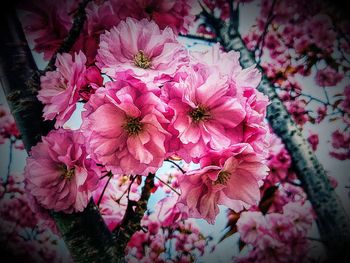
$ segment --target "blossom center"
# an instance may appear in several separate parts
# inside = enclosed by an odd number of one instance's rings
[[[197,123],[197,122],[211,118],[210,117],[210,115],[208,111],[205,107],[201,106],[196,107],[198,108],[193,109],[189,112],[189,116],[192,118],[193,122]]]
[[[60,167],[62,170],[62,175],[64,179],[70,180],[75,174],[75,169],[74,167],[69,169],[63,165]]]
[[[221,184],[225,185],[228,180],[229,179],[231,174],[228,172],[223,170],[221,171],[220,171],[217,179],[214,183],[215,185],[217,184]]]
[[[135,55],[133,60],[135,65],[138,67],[145,69],[149,68],[151,65],[151,61],[149,57],[145,55],[143,51],[141,50]]]
[[[126,122],[123,126],[123,127],[126,131],[128,135],[136,135],[142,130],[143,126],[144,125],[140,122],[140,118],[128,117],[126,118]]]

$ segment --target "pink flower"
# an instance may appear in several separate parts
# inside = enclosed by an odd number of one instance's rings
[[[175,74],[180,66],[186,63],[187,57],[187,53],[184,47],[176,40],[176,36],[170,28],[160,29],[153,21],[149,21],[145,19],[138,21],[132,18],[127,18],[125,21],[121,21],[117,27],[114,27],[101,36],[100,41],[100,46],[97,57],[97,65],[105,74],[117,79],[118,73],[126,72],[132,76],[141,80],[147,83],[155,81],[161,83],[167,80]]]
[[[292,230],[294,226],[290,218],[289,217],[279,213],[272,213],[266,215],[266,219],[270,234],[272,236],[276,239],[283,240],[281,241],[287,242],[293,237]]]
[[[242,95],[243,91],[250,88],[256,89],[261,80],[261,73],[253,66],[243,69],[242,68],[239,61],[240,53],[235,51],[224,52],[221,47],[219,43],[217,43],[207,50],[203,52],[191,52],[191,56],[195,59],[193,62],[195,64],[209,65],[217,68],[220,74],[227,76],[229,80],[229,84],[234,90],[234,95],[238,94]]]
[[[237,99],[242,105],[246,114],[244,119],[234,130],[235,134],[234,138],[234,142],[245,142],[250,143],[255,150],[260,153],[267,154],[266,150],[268,146],[268,128],[264,120],[266,116],[266,108],[268,104],[268,98],[256,90],[261,80],[261,74],[255,67],[255,65],[245,69],[242,69],[239,62],[239,52],[232,51],[228,52],[223,52],[219,44],[217,44],[205,52],[192,52],[191,55],[195,58],[193,62],[198,68],[202,67],[199,65],[209,65],[216,68],[220,73],[220,74],[228,77],[228,82],[230,93],[230,95]]]
[[[164,29],[169,26],[176,34],[181,33],[185,34],[188,33],[190,25],[194,22],[195,16],[190,14],[191,9],[196,2],[192,0],[170,0],[166,1],[160,0],[148,0],[142,1],[138,0],[136,1],[124,1],[127,5],[129,9],[130,15],[132,17],[139,19],[145,18],[154,20],[157,25],[162,29]]]
[[[292,222],[293,226],[293,231],[296,236],[306,236],[307,233],[311,226],[313,219],[314,219],[313,212],[311,205],[309,202],[301,203],[303,202],[290,202],[283,207],[283,213],[284,215],[289,217]]]
[[[332,133],[332,145],[336,151],[331,151],[330,154],[333,157],[337,159],[342,160],[350,159],[350,133],[347,131],[343,133],[338,130],[337,130]]]
[[[270,169],[269,176],[266,178],[273,184],[274,184],[284,180],[288,178],[289,173],[289,169],[291,165],[291,160],[290,156],[280,138],[274,134],[272,134],[270,141],[269,153],[268,160],[268,166]]]
[[[177,225],[180,221],[180,220],[188,218],[187,209],[188,211],[187,207],[180,203],[178,203],[178,198],[176,195],[172,195],[172,196],[164,198],[158,202],[155,208],[156,210],[157,219],[161,222],[162,226],[166,227],[173,226]]]
[[[330,67],[326,67],[325,69],[319,70],[317,71],[316,76],[316,84],[320,86],[328,86],[328,87],[332,86],[336,86],[344,77],[344,76],[342,73],[338,72],[334,69]]]
[[[310,144],[314,152],[315,151],[317,150],[317,147],[319,143],[319,139],[318,134],[312,133],[310,133],[309,138],[308,136],[307,140]]]
[[[162,125],[166,125],[167,121],[163,114],[166,109],[165,104],[152,92],[143,89],[142,83],[137,83],[137,87],[125,81],[120,80],[115,82],[107,82],[105,88],[98,89],[85,106],[86,110],[83,115],[83,128],[84,134],[87,138],[88,148],[93,158],[98,162],[104,165],[115,174],[139,174],[146,175],[150,172],[155,172],[162,164],[167,152],[165,144],[169,134]]]
[[[260,236],[267,232],[267,227],[266,220],[265,218],[261,212],[257,212],[249,211],[247,212],[243,212],[240,217],[237,223],[237,229],[241,236],[241,238],[244,242],[257,245]]]
[[[31,0],[29,1],[21,1],[20,8],[22,9],[19,14],[23,14],[22,21],[23,19],[24,28],[30,41],[34,44],[34,50],[40,53],[44,52],[44,59],[49,60],[68,34],[72,24],[72,18],[69,14],[77,7],[76,1],[65,0],[61,1],[41,0]]]
[[[86,56],[81,52],[80,52],[74,56],[74,62],[71,55],[66,53],[57,55],[56,66],[57,67],[56,71],[46,73],[45,75],[41,77],[41,88],[38,93],[38,99],[45,105],[43,117],[47,120],[52,120],[56,118],[55,128],[62,127],[69,118],[70,118],[76,107],[76,103],[79,99],[80,88],[84,89],[85,87],[89,85],[90,81],[96,81],[98,85],[103,83],[101,77],[97,77],[98,74],[92,72],[92,69],[86,72]],[[94,73],[94,77],[90,75]]]
[[[55,211],[62,211],[68,213],[75,211],[82,211],[86,207],[93,190],[97,187],[98,173],[98,168],[92,160],[87,158],[87,156],[84,145],[84,139],[80,133],[68,130],[60,130],[51,131],[47,136],[42,138],[42,141],[32,148],[31,152],[31,156],[27,158],[27,164],[25,168],[25,172],[26,188],[39,204],[46,209],[52,209]]]
[[[221,150],[230,146],[233,142],[237,142],[239,136],[237,136],[238,131],[234,129],[245,117],[245,112],[239,100],[234,97],[227,82],[227,78],[221,75],[217,69],[202,66],[197,71],[193,68],[187,68],[187,76],[184,80],[180,79],[178,83],[174,82],[165,87],[169,100],[168,104],[174,112],[171,123],[175,133],[181,142],[185,152],[193,159],[201,157],[210,149],[217,150]]]
[[[14,137],[16,139],[20,139],[20,135],[19,130],[18,130],[13,117],[6,107],[2,105],[0,105],[0,144],[3,144],[5,141],[5,139],[9,139]]]
[[[189,209],[189,216],[197,218],[204,218],[210,223],[214,222],[215,218],[219,211],[218,204],[223,204],[235,211],[239,211],[252,205],[257,204],[260,198],[259,184],[261,184],[261,180],[266,176],[268,169],[263,162],[262,158],[253,151],[252,147],[247,144],[232,146],[229,150],[222,152],[214,152],[210,153],[201,159],[201,169],[191,171],[179,179],[179,186],[181,190],[181,196],[179,202],[185,204]]]

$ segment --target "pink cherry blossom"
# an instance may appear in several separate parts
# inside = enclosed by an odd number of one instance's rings
[[[27,158],[27,164],[25,170],[26,187],[30,193],[40,205],[46,209],[51,209],[55,211],[63,211],[67,213],[82,211],[86,207],[93,190],[97,187],[97,183],[99,170],[95,163],[87,157],[84,145],[84,139],[79,131],[61,130],[51,131],[47,136],[42,138],[42,141],[32,148],[31,152],[31,156]]]
[[[341,73],[330,67],[326,67],[325,69],[318,70],[316,74],[315,81],[316,79],[316,84],[320,86],[327,86],[325,87],[336,86],[344,77],[345,76]]]
[[[1,105],[0,106],[0,144],[4,143],[6,139],[11,139],[9,138],[16,139],[20,139],[20,135],[19,130],[18,130],[13,117],[9,111],[5,106]]]
[[[141,80],[147,83],[155,81],[161,83],[167,80],[175,74],[180,66],[185,64],[187,59],[187,53],[184,47],[177,41],[176,36],[169,27],[162,30],[152,21],[145,19],[139,21],[132,18],[128,18],[119,23],[118,26],[113,28],[102,35],[100,39],[100,46],[97,57],[97,66],[105,73],[113,78],[117,78],[118,74],[126,72],[132,76]]]
[[[181,196],[179,202],[185,204],[189,210],[188,212],[190,217],[200,218],[204,218],[210,223],[214,223],[216,216],[219,212],[218,204],[222,204],[236,211],[238,211],[256,204],[260,198],[259,184],[262,184],[261,180],[267,175],[268,168],[263,162],[262,158],[253,151],[252,147],[247,144],[244,144],[235,146],[224,152],[215,152],[209,154],[201,159],[201,169],[191,171],[179,179],[179,186],[181,190]]]
[[[293,228],[295,235],[299,235],[306,236],[314,218],[314,213],[312,209],[311,204],[308,202],[303,203],[301,202],[290,202],[283,207],[283,211],[284,215],[289,217],[292,220]]]
[[[227,82],[227,77],[221,75],[217,68],[201,66],[198,70],[191,68],[187,68],[187,76],[184,80],[180,78],[179,82],[170,83],[165,87],[169,100],[168,104],[174,112],[171,122],[171,125],[182,144],[184,151],[193,159],[202,157],[209,149],[220,150],[228,147],[232,143],[237,141],[237,130],[233,129],[245,118],[245,112],[239,100],[234,97]]]
[[[74,54],[74,61],[72,56],[66,53],[57,55],[56,66],[57,67],[56,71],[50,71],[41,77],[41,88],[38,93],[38,99],[45,105],[43,117],[47,120],[52,120],[56,118],[55,128],[62,127],[69,118],[70,118],[76,107],[76,104],[79,99],[79,94],[80,88],[85,88],[90,81],[95,81],[99,84],[102,84],[100,78],[92,77],[91,78],[92,70],[86,71],[86,56],[81,52]]]
[[[107,82],[105,88],[98,89],[85,106],[86,110],[83,115],[83,130],[86,137],[89,151],[94,159],[98,162],[104,165],[115,174],[137,174],[146,175],[150,172],[155,172],[162,164],[167,152],[166,147],[166,141],[170,135],[162,126],[168,123],[163,114],[166,109],[166,105],[152,92],[147,90],[143,90],[144,85],[133,86],[130,82],[121,80],[114,82]]]
[[[194,22],[195,16],[190,13],[191,10],[196,2],[192,0],[166,0],[168,1],[160,0],[139,0],[130,2],[130,1],[125,0],[121,2],[127,3],[126,5],[129,10],[129,16],[139,19],[145,18],[154,20],[157,25],[162,29],[169,27],[177,34],[180,33],[184,34],[188,33],[190,25]]]
[[[263,235],[267,230],[267,226],[265,217],[259,212],[253,212],[248,211],[250,212],[245,212],[241,213],[241,215],[237,223],[237,227],[243,241],[249,243],[253,244],[257,244],[258,242],[259,236]]]
[[[307,139],[307,140],[310,144],[314,152],[315,150],[316,152],[319,143],[319,139],[318,134],[314,133],[310,133]]]
[[[195,52],[191,52],[191,56],[195,59],[191,62],[197,65],[197,63],[209,65],[215,67],[219,70],[220,74],[224,75],[228,77],[230,86],[234,89],[234,95],[238,94],[242,94],[245,89],[251,88],[256,89],[261,79],[261,73],[253,66],[243,69],[242,68],[239,61],[240,53],[235,51],[224,52],[221,47],[219,43],[217,43],[207,50],[201,52],[197,51]]]
[[[30,42],[34,44],[34,50],[40,53],[44,52],[44,59],[49,60],[68,34],[72,24],[72,16],[68,15],[77,7],[77,2],[69,0],[58,1],[44,0],[32,0],[28,1],[21,1],[20,8],[20,13],[22,16],[22,22]]]
[[[343,160],[350,159],[350,134],[348,131],[342,132],[339,130],[337,130],[332,133],[332,145],[334,149],[330,153],[331,156],[340,160]]]

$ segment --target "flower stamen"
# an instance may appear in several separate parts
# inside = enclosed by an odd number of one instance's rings
[[[225,185],[229,179],[231,174],[228,172],[223,170],[221,171],[220,171],[217,179],[214,183],[216,186],[216,184],[220,184]]]
[[[143,125],[140,121],[140,118],[128,117],[126,118],[126,122],[123,126],[123,127],[126,131],[128,135],[137,135],[141,130],[142,132]]]
[[[135,55],[134,56],[134,60],[133,58],[134,63],[136,66],[144,69],[148,69],[151,65],[151,61],[149,57],[145,55],[143,51],[141,50]]]
[[[198,108],[193,109],[189,112],[189,116],[192,118],[193,122],[197,123],[203,120],[206,120],[210,118],[210,115],[208,111],[205,107],[201,106],[196,107]]]
[[[62,171],[62,177],[67,180],[71,180],[71,179],[75,174],[75,167],[68,169],[65,165],[61,165],[60,168]]]

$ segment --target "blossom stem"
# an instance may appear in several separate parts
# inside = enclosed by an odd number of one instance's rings
[[[113,176],[113,174],[111,174],[107,180],[107,181],[102,191],[98,201],[97,203],[97,207],[99,207],[101,202],[106,189],[109,183]]]
[[[184,174],[187,172],[181,168],[177,163],[169,159],[167,159],[164,161],[172,163],[174,165]]]
[[[254,54],[259,48],[261,42],[261,47],[259,51],[259,63],[263,52],[263,50],[262,52],[264,45],[265,41],[265,37],[267,33],[268,29],[269,26],[274,18],[273,12],[276,2],[276,0],[274,0],[269,11],[269,13],[265,24],[263,33],[262,34],[258,40],[256,44],[254,50]]]
[[[155,178],[156,178],[165,185],[167,186],[178,195],[180,196],[181,194],[175,189],[171,186],[156,175],[155,174]]]

